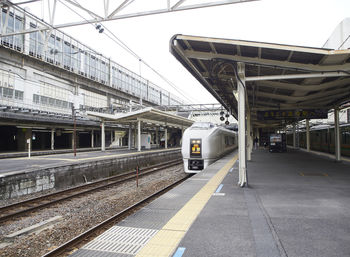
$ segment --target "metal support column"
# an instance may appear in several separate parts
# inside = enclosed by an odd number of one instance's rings
[[[159,146],[159,128],[157,125],[155,133],[156,140],[156,144],[158,148]]]
[[[104,120],[102,120],[101,125],[101,151],[105,151],[105,124]]]
[[[340,140],[340,136],[339,119],[339,109],[335,108],[337,109],[334,109],[334,129],[335,147],[335,157],[336,161],[341,161],[341,155]]]
[[[310,132],[309,119],[306,119],[306,148],[307,152],[310,152]]]
[[[128,149],[130,150],[131,149],[132,137],[132,126],[130,122],[129,126],[128,141]]]
[[[238,75],[241,81],[237,81],[238,103],[238,130],[239,136],[238,134],[239,152],[239,186],[244,187],[247,182],[246,159],[246,124],[245,101],[245,71],[244,64],[240,63],[238,65]]]
[[[137,128],[136,122],[133,132],[133,147],[136,148],[137,146],[137,130],[136,126]]]
[[[138,129],[137,136],[138,142],[137,140],[138,152],[142,151],[141,150],[141,122],[139,119],[137,123],[138,125]]]
[[[296,124],[294,121],[293,126],[293,147],[296,148]]]
[[[91,148],[94,148],[94,130],[92,130],[91,133]]]
[[[167,141],[168,141],[167,131],[167,127],[165,127],[165,136],[164,134],[165,140],[165,149],[169,148],[168,147]]]
[[[252,133],[251,126],[251,118],[250,111],[247,111],[247,160],[249,161],[251,160],[252,146],[252,142],[253,142],[251,134]]]
[[[113,142],[113,138],[114,130],[111,130],[111,146]]]
[[[51,150],[54,150],[54,136],[55,130],[53,127],[51,130]]]

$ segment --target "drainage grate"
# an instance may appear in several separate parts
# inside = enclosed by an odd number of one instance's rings
[[[328,174],[326,173],[310,173],[300,172],[299,175],[302,176],[315,176],[324,177],[328,177]]]
[[[158,231],[158,230],[128,227],[114,226],[101,235],[96,238],[84,246],[83,249],[111,252],[115,253],[128,254],[134,255],[155,235]]]

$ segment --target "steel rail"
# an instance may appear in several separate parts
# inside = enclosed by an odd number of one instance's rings
[[[127,213],[131,212],[143,204],[166,192],[172,188],[176,186],[186,180],[191,175],[187,175],[187,176],[160,190],[123,210],[99,224],[93,227],[72,239],[51,251],[41,257],[49,257],[58,256],[66,251],[72,247],[85,240],[91,236],[96,233],[101,229],[112,224],[122,217],[126,215]]]
[[[74,187],[69,189],[63,190],[42,196],[35,198],[30,199],[16,203],[6,206],[0,208],[0,213],[10,212],[8,211],[16,208],[15,212],[11,212],[0,217],[0,223],[39,209],[76,197],[89,193],[108,188],[106,187],[114,186],[118,184],[123,183],[136,178],[137,176],[140,177],[156,172],[163,168],[177,165],[181,163],[180,159],[175,160],[139,169],[139,174],[135,174],[135,171],[128,172],[110,177],[86,184]],[[17,209],[22,208],[27,205],[32,205],[27,208],[19,210]],[[81,192],[73,193],[79,190],[83,190]],[[56,197],[58,198],[51,200],[48,199]],[[41,203],[46,200],[49,200],[48,202]]]

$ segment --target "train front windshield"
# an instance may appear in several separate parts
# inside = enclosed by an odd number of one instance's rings
[[[276,143],[281,143],[282,141],[282,135],[280,134],[273,134],[271,135],[270,136],[270,145],[276,145]]]
[[[191,158],[196,157],[202,158],[201,157],[201,139],[191,139],[190,144],[190,156]]]

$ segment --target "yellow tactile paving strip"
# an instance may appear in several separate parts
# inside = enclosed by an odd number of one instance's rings
[[[181,240],[215,191],[237,159],[237,155],[225,164],[211,180],[186,203],[183,208],[179,210],[157,234],[138,252],[137,257],[167,257],[173,254]]]

